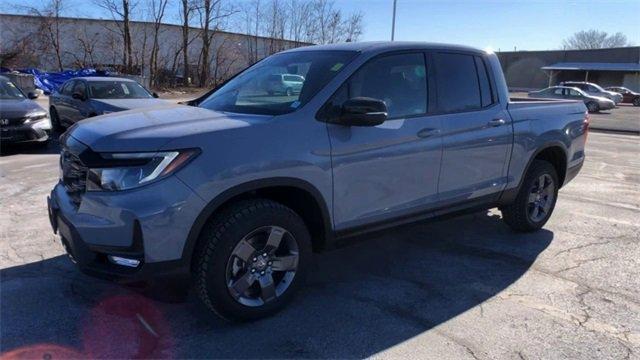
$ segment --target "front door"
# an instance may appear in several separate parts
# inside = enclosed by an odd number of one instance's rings
[[[424,53],[418,52],[386,55],[374,58],[361,67],[336,93],[328,103],[329,108],[338,107],[348,99],[358,97],[366,97],[384,100],[388,110],[388,120],[381,125],[370,127],[345,126],[337,124],[328,124],[331,147],[334,183],[334,215],[336,230],[342,230],[380,221],[390,220],[424,210],[435,204],[438,198],[437,185],[441,156],[440,119],[427,116],[428,110],[427,66]]]
[[[507,160],[512,144],[512,128],[510,116],[499,104],[488,65],[481,56],[462,53],[433,53],[435,67],[439,117],[442,122],[443,153],[439,184],[439,192],[442,205],[464,202],[475,199],[495,200],[503,189],[507,182]]]

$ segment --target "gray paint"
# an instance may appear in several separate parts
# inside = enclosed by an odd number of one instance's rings
[[[359,50],[361,54],[304,106],[292,113],[276,116],[230,114],[178,105],[135,110],[94,118],[75,125],[68,133],[98,152],[123,151],[156,151],[199,147],[203,153],[172,177],[136,189],[117,193],[88,193],[77,212],[68,206],[61,206],[61,210],[84,228],[85,242],[125,246],[133,217],[140,221],[143,229],[147,263],[181,258],[189,229],[206,206],[227,191],[252,181],[282,178],[296,179],[313,187],[325,203],[334,230],[343,230],[434,209],[475,204],[479,201],[488,206],[498,199],[503,190],[517,188],[529,162],[537,151],[547,146],[558,146],[566,152],[569,166],[577,165],[584,160],[583,123],[585,108],[581,101],[538,101],[509,103],[507,90],[497,57],[471,48],[434,44],[393,42],[350,44],[308,48],[300,50],[331,49]],[[441,50],[469,52],[487,57],[494,75],[499,103],[480,112],[433,115],[388,121],[376,127],[349,127],[316,121],[315,114],[340,85],[366,61],[382,53],[408,50],[428,51]],[[58,184],[51,195],[61,203],[68,202],[66,194]],[[505,120],[503,126],[491,127],[489,122],[497,118]]]

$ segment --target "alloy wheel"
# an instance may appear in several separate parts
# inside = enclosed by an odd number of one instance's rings
[[[282,295],[290,286],[298,268],[299,252],[296,240],[291,233],[282,227],[274,226],[265,226],[254,230],[242,238],[233,250],[227,263],[226,272],[226,281],[229,292],[236,301],[246,306],[257,307],[273,301]]]
[[[555,186],[552,177],[548,174],[543,174],[536,179],[530,191],[527,206],[529,219],[533,222],[538,222],[544,219],[552,208],[555,195]]]

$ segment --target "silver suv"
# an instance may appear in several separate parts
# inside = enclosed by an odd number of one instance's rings
[[[269,76],[267,81],[268,91],[269,95],[278,94],[284,94],[288,96],[291,96],[295,94],[299,94],[303,86],[305,79],[303,76],[294,74],[273,74]]]

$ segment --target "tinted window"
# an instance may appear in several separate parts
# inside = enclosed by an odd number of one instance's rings
[[[434,55],[436,70],[436,74],[438,105],[440,111],[445,112],[456,112],[473,110],[480,108],[482,104],[480,90],[474,57],[472,55],[440,53]]]
[[[556,95],[561,95],[563,94],[563,90],[562,88],[558,88],[556,89],[552,92]]]
[[[71,96],[75,81],[67,81],[64,85],[62,89],[61,94]]]
[[[151,98],[152,96],[146,89],[136,82],[132,81],[119,81],[115,80],[113,81],[89,81],[89,87],[92,98],[103,99],[122,99],[145,98]]]
[[[357,53],[349,51],[299,51],[277,54],[269,57],[259,62],[231,80],[204,100],[199,106],[213,110],[239,113],[277,115],[293,112],[305,104],[333,78]],[[298,76],[297,81],[302,83],[294,89],[287,89],[282,82],[282,76],[284,74],[303,76],[304,82]]]
[[[389,118],[395,118],[423,114],[427,112],[427,93],[425,55],[421,54],[405,54],[386,56],[372,60],[361,67],[349,80],[347,84],[349,98],[366,97],[383,100],[387,107]]]
[[[73,92],[71,93],[78,93],[84,95],[86,92],[86,86],[84,82],[82,81],[76,81],[75,85],[73,88]]]
[[[22,93],[10,80],[4,78],[0,78],[0,99],[23,99],[24,95]]]
[[[581,97],[582,95],[581,93],[576,90],[572,89],[569,89],[569,95],[573,97]]]
[[[481,99],[482,107],[486,107],[494,103],[493,95],[488,73],[487,68],[483,60],[479,57],[475,57],[476,66],[480,85],[481,95]]]

